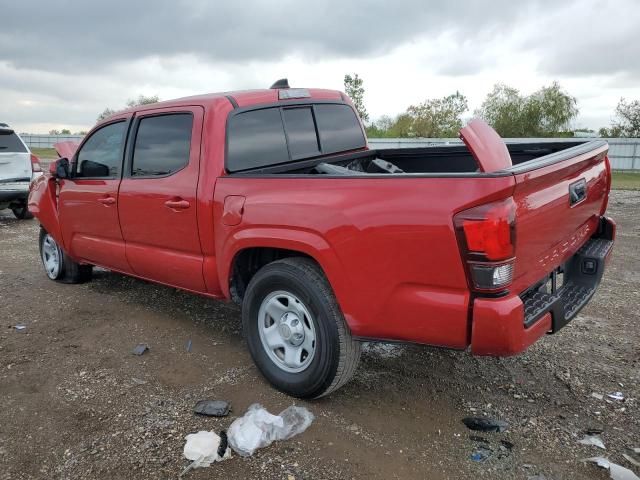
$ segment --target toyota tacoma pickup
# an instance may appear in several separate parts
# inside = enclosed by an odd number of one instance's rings
[[[409,342],[470,351],[474,355],[508,356],[521,352],[543,336],[560,331],[593,296],[615,241],[615,223],[605,215],[611,180],[606,141],[506,144],[486,123],[476,119],[460,130],[461,144],[430,148],[371,149],[352,103],[342,92],[319,89],[293,89],[281,80],[269,89],[202,95],[133,108],[114,115],[95,126],[79,145],[59,145],[61,157],[32,187],[28,207],[41,224],[40,251],[46,273],[51,280],[74,283],[90,280],[93,265],[217,299],[229,299],[241,304],[243,329],[250,352],[261,373],[278,389],[299,398],[318,398],[344,385],[356,370],[362,341]]]

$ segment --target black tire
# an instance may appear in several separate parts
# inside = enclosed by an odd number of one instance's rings
[[[354,375],[360,357],[361,347],[359,342],[353,339],[329,283],[318,265],[311,259],[300,257],[293,257],[275,261],[265,266],[257,272],[248,285],[243,301],[242,309],[243,329],[251,355],[261,373],[278,390],[298,398],[317,398],[328,394],[344,385]],[[262,344],[259,331],[259,311],[262,303],[269,294],[281,290],[290,292],[300,299],[311,315],[315,331],[315,352],[311,362],[305,369],[297,373],[285,372],[270,358]]]
[[[23,205],[12,207],[11,209],[14,215],[17,219],[24,220],[33,219],[33,215],[28,209],[27,205],[23,203]]]
[[[55,242],[55,248],[59,257],[60,266],[55,274],[50,274],[47,270],[43,253],[44,243],[48,235],[45,229],[41,227],[39,238],[39,249],[42,262],[48,277],[52,280],[63,283],[72,284],[84,283],[92,279],[93,265],[82,265],[74,261],[67,256],[59,245]]]

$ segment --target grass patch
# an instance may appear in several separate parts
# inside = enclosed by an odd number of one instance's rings
[[[640,172],[633,172],[614,171],[612,174],[612,189],[625,190],[640,190]]]
[[[41,148],[33,147],[35,148],[30,148],[31,152],[40,158],[51,159],[56,159],[58,158],[58,154],[56,152],[54,148]]]

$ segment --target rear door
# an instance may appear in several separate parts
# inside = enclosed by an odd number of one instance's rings
[[[127,154],[127,164],[119,193],[119,215],[126,246],[127,258],[135,274],[152,280],[198,292],[206,292],[203,274],[203,256],[198,232],[197,215],[197,189],[199,170],[203,109],[197,106],[146,111],[135,119]]]
[[[4,127],[0,127],[0,181],[5,182],[29,182],[31,179],[32,170],[29,150],[18,136],[12,129]]]
[[[72,256],[90,263],[125,272],[131,272],[126,259],[124,242],[119,223],[117,200],[123,162],[125,141],[129,124],[129,118],[120,118],[90,133],[73,158],[74,173],[72,178],[60,181],[59,205],[60,223],[65,247]]]

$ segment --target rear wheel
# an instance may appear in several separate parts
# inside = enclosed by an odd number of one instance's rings
[[[32,219],[33,215],[29,211],[26,204],[21,205],[13,207],[11,209],[13,213],[16,218],[21,220]]]
[[[328,394],[344,385],[352,376],[356,369],[360,355],[360,344],[352,338],[329,283],[316,263],[307,258],[295,257],[272,262],[258,271],[249,284],[243,302],[243,327],[251,355],[262,374],[279,390],[298,398],[317,398]]]
[[[65,283],[82,283],[91,279],[92,273],[92,266],[78,264],[65,255],[63,251],[52,236],[42,228],[39,237],[40,252],[45,272],[50,279]]]

